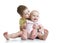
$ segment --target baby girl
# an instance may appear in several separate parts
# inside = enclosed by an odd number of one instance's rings
[[[27,32],[28,33],[22,32],[28,35],[25,36],[23,33],[22,37],[23,40],[24,38],[23,39],[24,35],[25,37],[31,39],[35,39],[37,36],[39,31],[43,36],[44,34],[44,29],[43,28],[38,21],[39,16],[39,12],[35,10],[33,10],[30,14],[30,19],[28,20],[26,20],[26,27],[25,28]]]

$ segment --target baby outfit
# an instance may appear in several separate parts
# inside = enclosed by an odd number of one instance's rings
[[[27,23],[26,28],[27,32],[30,34],[33,29],[33,25],[36,24],[37,26],[41,24],[38,22],[33,22],[30,20],[26,20],[26,25]],[[39,28],[38,33],[39,31],[43,34],[42,35],[44,34],[44,30],[40,30]]]
[[[30,34],[33,29],[33,24],[40,25],[40,22],[32,22],[31,20],[27,20],[23,18],[22,17],[19,21],[19,25],[22,26],[25,22],[27,24],[26,27],[27,32]],[[43,31],[39,30],[38,29],[38,33],[40,31],[43,35],[44,33],[44,29]],[[20,30],[21,30],[21,29],[20,28]]]

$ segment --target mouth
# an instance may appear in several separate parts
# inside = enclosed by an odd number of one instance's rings
[[[38,19],[33,19],[36,20]]]

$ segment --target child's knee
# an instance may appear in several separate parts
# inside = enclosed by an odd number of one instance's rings
[[[47,32],[49,31],[47,29],[43,29]]]
[[[44,33],[47,34],[50,32],[46,29],[44,29]]]

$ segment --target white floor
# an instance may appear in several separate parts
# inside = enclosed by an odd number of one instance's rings
[[[3,33],[4,32],[0,31],[1,32],[0,37],[0,43],[56,43],[57,42],[56,38],[53,33],[48,32],[50,33],[49,34],[46,40],[41,40],[37,39],[33,40],[21,40],[21,38],[18,38],[7,40],[4,38]]]
[[[22,40],[18,38],[17,39],[9,40],[4,40],[0,42],[3,43],[51,43],[46,40],[46,41],[36,39],[34,40]]]
[[[15,39],[17,40],[13,40],[5,41],[5,43],[46,43],[46,41],[39,40],[35,39],[37,40],[25,40]]]

